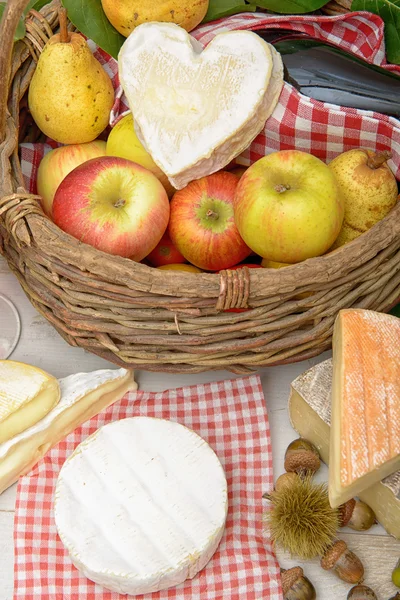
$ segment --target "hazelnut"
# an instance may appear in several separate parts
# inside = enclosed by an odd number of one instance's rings
[[[339,507],[340,526],[342,527],[346,526],[357,531],[364,531],[373,526],[376,522],[376,517],[374,511],[365,503],[359,500],[352,499]]]
[[[284,467],[287,472],[295,472],[301,475],[307,473],[307,472],[313,474],[320,468],[320,459],[318,451],[314,445],[306,439],[298,438],[290,443],[285,454]]]
[[[367,586],[363,585],[357,585],[350,590],[347,597],[347,600],[377,600],[377,596],[373,590]]]
[[[298,477],[297,473],[293,472],[286,472],[279,476],[276,481],[275,486],[275,490],[279,492],[280,491],[286,488],[290,488],[293,484],[298,478]]]
[[[326,550],[321,560],[321,567],[326,570],[333,570],[338,576],[342,580],[352,584],[361,583],[364,576],[364,568],[360,560],[353,552],[348,549],[347,545],[344,541],[340,540],[336,542]]]
[[[316,600],[316,594],[315,589],[311,582],[304,575],[303,569],[300,567],[294,567],[287,570],[281,569],[282,588],[283,592],[284,600]]]

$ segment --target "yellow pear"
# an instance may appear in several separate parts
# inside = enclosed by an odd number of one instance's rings
[[[186,30],[190,31],[196,27],[204,18],[208,10],[209,0],[115,0],[101,0],[104,12],[111,23],[123,36],[128,37],[135,27],[145,22],[171,22],[179,25]]]
[[[84,38],[80,34],[67,32],[66,18],[60,10],[60,33],[53,35],[47,43],[39,58],[38,63],[29,88],[28,102],[33,118],[41,131],[54,140],[63,144],[77,144],[94,141],[108,124],[109,116],[114,100],[114,92],[111,80],[101,65],[93,56]]]
[[[121,157],[137,163],[149,170],[158,178],[166,190],[170,198],[176,190],[170,183],[167,177],[156,164],[150,155],[143,146],[137,136],[135,131],[132,112],[121,118],[113,128],[108,136],[106,150],[107,155],[112,156]]]
[[[386,216],[396,203],[398,195],[397,183],[395,177],[386,162],[391,154],[387,152],[376,153],[367,149],[354,149],[343,153],[330,162],[329,167],[335,175],[344,196],[345,210],[342,228],[336,240],[330,250],[337,248],[361,235]]]

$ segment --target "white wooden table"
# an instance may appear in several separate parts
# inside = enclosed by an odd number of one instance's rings
[[[62,377],[77,372],[115,366],[80,349],[70,347],[31,305],[4,260],[0,256],[0,292],[12,299],[20,314],[22,325],[22,333],[18,346],[10,358],[40,367],[58,377]],[[292,365],[261,369],[260,374],[268,410],[271,429],[275,477],[283,472],[283,456],[288,443],[297,436],[290,425],[287,412],[287,405],[290,383],[296,376],[314,364],[328,357],[328,352],[320,357]],[[376,526],[369,532],[358,534],[345,529],[340,535],[361,558],[366,568],[366,583],[375,589],[379,600],[388,600],[396,591],[390,580],[391,571],[400,554],[400,543],[387,535],[380,526]],[[13,523],[16,489],[16,484],[0,495],[0,600],[13,600]],[[334,575],[321,569],[317,560],[304,564],[278,552],[279,563],[286,568],[300,564],[314,584],[319,600],[345,600],[350,586],[342,582]],[[194,375],[168,375],[137,371],[136,376],[140,389],[150,391],[159,391],[180,386],[231,378],[232,374],[226,371],[210,372]],[[327,470],[324,466],[318,475],[319,479],[326,479]]]

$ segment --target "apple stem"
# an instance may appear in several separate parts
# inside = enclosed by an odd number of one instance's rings
[[[58,11],[59,22],[60,28],[60,42],[65,43],[69,42],[70,40],[70,36],[67,27],[67,12],[65,8],[61,7]]]
[[[376,153],[372,156],[368,158],[367,165],[369,168],[373,169],[377,169],[381,167],[388,160],[392,157],[392,153],[388,151],[381,151],[383,152]]]
[[[214,220],[217,220],[219,217],[218,213],[214,212],[213,210],[209,209],[206,214],[206,216]]]
[[[288,185],[279,184],[274,188],[278,193],[282,193],[286,191],[290,190],[290,186]]]
[[[125,205],[125,203],[126,203],[124,199],[120,198],[114,203],[114,207],[117,208],[119,208]]]

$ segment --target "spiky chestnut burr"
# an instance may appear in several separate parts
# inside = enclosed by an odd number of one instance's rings
[[[363,585],[357,585],[350,590],[347,597],[347,600],[377,600],[377,597],[374,591],[370,587]]]
[[[309,473],[314,474],[320,467],[320,459],[318,451],[312,443],[303,438],[298,438],[290,443],[286,450],[284,462],[284,467],[287,472],[295,472],[301,475],[305,473]]]
[[[340,526],[342,527],[346,526],[357,531],[366,531],[376,523],[376,517],[374,511],[365,503],[359,500],[351,499],[338,508],[339,512]]]
[[[290,486],[284,485],[263,496],[269,500],[270,504],[264,514],[264,521],[270,537],[273,541],[291,554],[305,560],[320,556],[336,537],[338,526],[338,510],[330,507],[326,483],[318,484],[313,483],[311,474],[303,477],[296,476]]]
[[[303,568],[299,567],[294,567],[287,570],[281,569],[282,590],[283,592],[284,600],[316,600],[316,592],[314,587],[308,578],[304,576]]]
[[[348,583],[357,584],[362,582],[364,575],[364,568],[360,560],[353,552],[349,550],[346,543],[342,540],[338,540],[326,550],[321,560],[321,567],[325,570],[331,570],[336,573],[339,578]]]

